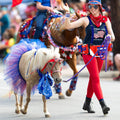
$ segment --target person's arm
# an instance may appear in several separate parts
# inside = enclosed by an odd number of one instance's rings
[[[53,12],[53,8],[48,6],[43,6],[40,2],[36,2],[36,5],[37,9],[42,10],[46,10],[52,12]]]
[[[0,50],[7,49],[5,48],[10,48],[10,46],[4,44],[0,44]]]
[[[0,20],[0,26],[2,26],[2,22]]]
[[[77,28],[81,26],[85,26],[86,28],[87,20],[89,22],[87,19],[87,17],[82,17],[84,18],[81,18],[74,22],[70,22],[69,18],[65,18],[65,22],[62,26],[61,24],[60,31],[62,31],[66,29],[72,29]],[[85,23],[85,21],[86,21],[86,22]]]
[[[65,5],[62,0],[61,7],[61,8],[67,12],[70,12],[69,7],[67,3]]]
[[[109,35],[110,33],[111,37],[111,38],[112,43],[115,39],[115,36],[113,32],[111,23],[109,19],[108,18],[106,24],[105,22],[108,32]]]

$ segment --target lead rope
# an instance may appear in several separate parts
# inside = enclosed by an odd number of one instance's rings
[[[107,53],[108,49],[108,46],[110,42],[110,38],[111,40],[110,36],[106,36],[103,42],[100,46],[97,51],[93,56],[88,62],[88,63],[83,66],[76,74],[69,79],[67,80],[63,80],[63,82],[67,82],[71,80],[83,70],[92,60],[96,55],[98,52],[99,51],[102,51],[100,53],[100,57],[103,61],[105,59],[106,61],[107,55],[108,51]],[[104,47],[101,46],[105,45],[104,46]],[[103,51],[104,49],[105,51],[106,52]],[[102,49],[103,50],[101,50],[101,49]],[[106,68],[106,67],[105,66],[105,68]]]

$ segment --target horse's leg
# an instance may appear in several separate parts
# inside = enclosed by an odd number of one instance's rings
[[[42,95],[43,105],[43,110],[45,114],[46,119],[47,118],[50,117],[50,114],[47,109],[46,104],[46,99],[44,95]]]
[[[16,101],[16,106],[15,113],[19,114],[20,112],[18,100],[18,96],[17,93],[14,92],[15,97]]]
[[[30,96],[31,98],[31,87],[32,89],[31,85],[30,85],[27,83],[26,91],[27,93],[26,103],[24,107],[25,108],[20,111],[24,114],[28,113],[27,112],[28,105],[31,99]]]
[[[69,65],[73,71],[74,72],[74,76],[78,71],[76,67],[77,63],[76,57],[77,59],[75,52],[72,57],[73,58],[65,61],[69,64]],[[68,96],[71,96],[73,90],[75,90],[78,77],[78,75],[76,75],[71,81],[69,88],[66,92],[67,97]]]

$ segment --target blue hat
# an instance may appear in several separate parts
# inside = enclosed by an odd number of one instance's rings
[[[89,0],[88,5],[91,4],[100,5],[101,10],[104,11],[106,10],[102,7],[101,0]]]
[[[94,4],[101,5],[101,0],[89,0],[88,4]]]

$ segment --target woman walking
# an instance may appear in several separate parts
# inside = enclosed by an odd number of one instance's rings
[[[102,7],[101,0],[89,0],[88,5],[89,12],[90,14],[86,17],[81,18],[74,22],[70,23],[69,18],[66,18],[65,23],[65,24],[61,26],[60,30],[62,31],[64,29],[71,29],[76,28],[82,26],[84,26],[86,29],[86,36],[83,42],[83,46],[85,44],[89,45],[88,46],[89,51],[88,54],[82,54],[83,59],[85,64],[89,62],[89,61],[93,56],[95,52],[94,49],[90,49],[101,45],[104,40],[105,36],[109,36],[111,39],[112,42],[113,40],[114,42],[115,38],[111,25],[110,20],[106,17],[102,15],[103,8]],[[87,111],[89,112],[87,113],[93,113],[96,111],[92,110],[90,103],[91,103],[91,99],[93,95],[94,92],[101,106],[103,113],[104,114],[108,114],[108,112],[110,109],[105,103],[103,96],[102,89],[101,89],[99,73],[100,73],[103,64],[103,60],[100,58],[99,54],[97,57],[96,55],[88,65],[87,64],[87,68],[88,70],[90,75],[89,80],[87,91],[87,93],[84,105],[83,104],[83,109]]]

